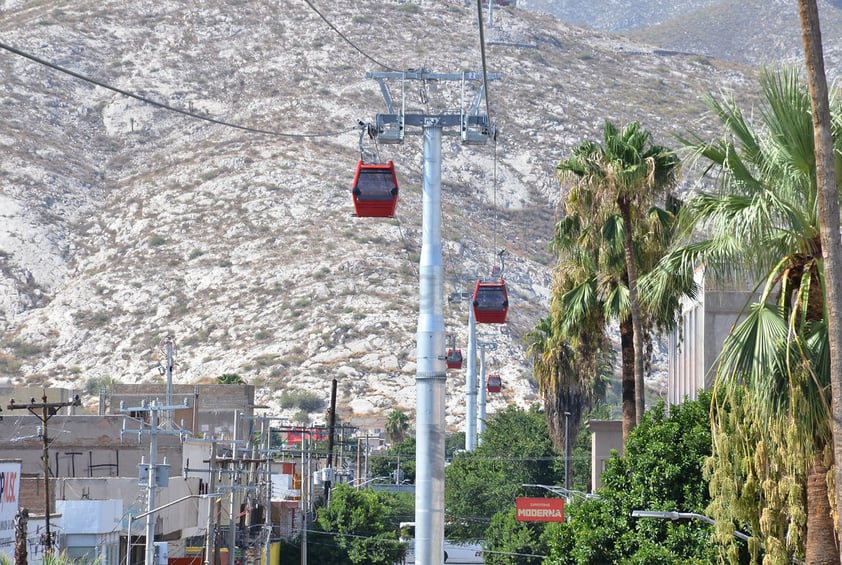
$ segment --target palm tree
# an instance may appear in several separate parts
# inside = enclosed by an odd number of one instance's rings
[[[666,274],[704,263],[706,276],[719,277],[745,273],[755,280],[763,281],[759,298],[724,343],[714,384],[720,401],[714,404],[714,454],[709,465],[714,500],[711,509],[715,516],[745,522],[765,541],[767,554],[782,560],[805,544],[809,563],[820,563],[819,555],[839,562],[827,494],[827,470],[830,462],[829,357],[826,317],[826,283],[817,218],[817,191],[810,98],[793,71],[775,74],[765,72],[760,79],[765,102],[758,131],[733,101],[708,100],[710,107],[726,128],[726,135],[718,141],[684,140],[698,156],[707,160],[722,185],[720,192],[696,194],[685,206],[687,229],[704,228],[710,235],[669,254],[659,273]]]
[[[813,120],[816,163],[818,214],[825,272],[830,281],[842,280],[842,246],[839,238],[840,226],[838,194],[833,137],[820,31],[817,5],[815,0],[799,0],[799,9],[807,68]],[[827,287],[827,313],[830,365],[831,375],[839,375],[842,371],[842,288],[832,284]],[[831,379],[832,399],[832,423],[833,451],[836,461],[842,461],[842,378]],[[835,499],[837,509],[842,507],[842,465],[835,465]]]
[[[580,427],[583,415],[591,408],[595,395],[594,384],[597,379],[577,370],[577,366],[574,360],[574,352],[570,345],[562,340],[558,331],[553,329],[553,315],[542,319],[524,338],[527,345],[527,357],[533,361],[533,371],[543,402],[549,433],[554,445],[562,454],[566,451],[565,437],[574,444]],[[565,434],[565,421],[567,421],[567,431],[569,435]]]
[[[621,339],[630,339],[632,348],[623,348],[623,392],[624,434],[639,422],[645,408],[645,387],[644,383],[646,322],[638,294],[638,275],[640,266],[639,243],[635,241],[638,230],[656,199],[668,193],[675,184],[680,161],[674,152],[662,146],[650,144],[651,134],[634,121],[621,130],[607,120],[603,127],[603,145],[588,140],[576,147],[570,157],[563,161],[555,168],[561,179],[571,178],[576,181],[567,200],[568,211],[577,216],[584,233],[593,239],[601,241],[607,257],[614,260],[617,252],[622,252],[624,270],[617,281],[617,266],[612,260],[609,270],[614,286],[613,300],[621,325]],[[605,272],[597,265],[595,284]],[[629,406],[627,396],[633,390],[634,407]]]
[[[393,445],[404,440],[409,430],[409,417],[404,413],[397,410],[393,410],[387,415],[387,420],[385,425],[385,429],[389,442]]]

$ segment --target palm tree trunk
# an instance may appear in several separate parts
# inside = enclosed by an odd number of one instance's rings
[[[628,280],[629,296],[633,334],[634,358],[634,383],[635,425],[639,424],[645,410],[644,357],[643,332],[641,318],[641,310],[637,290],[637,281],[636,258],[634,252],[631,213],[631,206],[627,199],[623,197],[618,200],[618,206],[625,225],[625,255]]]
[[[839,563],[840,557],[835,535],[828,490],[827,477],[828,470],[822,461],[822,454],[818,453],[808,471],[806,490],[807,506],[807,532],[805,544],[805,562],[814,565],[834,564]]]
[[[815,0],[798,0],[813,117],[819,222],[825,277],[831,284],[826,285],[832,400],[831,415],[835,472],[835,490],[834,495],[837,509],[842,508],[842,318],[842,288],[838,283],[842,278],[842,248],[839,235],[840,229],[837,181],[835,172],[830,114],[817,5]],[[837,532],[841,524],[837,523]]]
[[[622,421],[623,441],[625,442],[636,424],[635,386],[634,367],[635,355],[633,341],[633,330],[630,317],[626,317],[620,323],[621,357],[622,410]]]

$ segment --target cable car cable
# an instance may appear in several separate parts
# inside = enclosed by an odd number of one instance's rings
[[[488,82],[488,77],[486,47],[483,18],[482,0],[477,0],[477,6],[479,37],[483,79],[485,106],[486,104],[486,114],[489,120],[491,120],[490,102]],[[493,125],[491,134],[493,149],[492,202],[494,213],[493,238],[493,249],[497,250],[497,231],[499,222],[496,201],[496,189],[497,181],[496,177],[497,161],[497,138],[496,125]],[[496,0],[488,0],[489,3]]]
[[[0,42],[0,48],[39,64],[81,80],[152,106],[215,124],[248,132],[287,138],[304,138],[333,137],[354,131],[355,128],[332,132],[296,134],[250,127],[237,124],[217,119],[174,107],[116,87],[101,81],[65,68],[6,44]]]
[[[478,22],[480,47],[483,77],[484,95],[486,107],[486,114],[490,120],[491,116],[490,109],[490,105],[488,93],[488,82],[487,63],[484,32],[483,16],[482,9],[482,0],[477,0],[478,14]],[[490,2],[495,0],[489,0]]]
[[[316,8],[310,0],[304,0],[307,5],[335,32],[360,54],[367,59],[377,65],[391,72],[401,72],[373,58],[360,48],[337,28]]]
[[[396,213],[394,216],[400,234],[404,244],[404,248],[410,265],[416,278],[420,275],[419,274],[416,264],[412,261],[412,254],[410,248],[410,243],[403,229],[402,224]]]

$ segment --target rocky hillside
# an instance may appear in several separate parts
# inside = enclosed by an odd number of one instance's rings
[[[379,2],[368,0],[287,3],[235,0],[153,2],[146,0],[1,0],[0,5],[0,125],[0,374],[10,382],[78,387],[110,378],[129,383],[160,379],[160,341],[170,333],[177,340],[175,381],[188,383],[236,372],[258,387],[259,401],[277,408],[284,391],[313,391],[327,399],[331,377],[339,378],[339,415],[346,421],[383,417],[392,407],[413,413],[421,201],[422,140],[410,134],[402,145],[380,145],[380,158],[394,160],[402,188],[397,219],[375,220],[353,217],[349,189],[360,154],[358,124],[386,110],[379,88],[365,71],[420,68],[446,73],[481,69],[477,16],[463,1]],[[504,248],[511,306],[508,325],[480,327],[480,339],[499,344],[487,360],[490,372],[503,374],[504,392],[491,400],[490,410],[536,399],[521,338],[546,312],[552,273],[548,247],[560,195],[553,167],[578,141],[594,136],[603,120],[639,120],[665,144],[673,133],[691,131],[711,136],[699,97],[725,88],[749,96],[757,85],[751,68],[690,56],[666,56],[626,39],[567,25],[549,16],[506,7],[495,12],[494,28],[487,29],[489,70],[503,75],[490,83],[490,108],[500,132],[496,146],[462,146],[455,137],[445,137],[442,150],[445,293],[468,291]],[[460,107],[459,83],[412,85],[406,91],[408,108],[433,112]],[[448,424],[457,428],[463,413],[464,371],[448,380]],[[447,331],[465,348],[466,304],[447,304]],[[51,65],[94,79],[99,85],[62,73]]]
[[[707,7],[692,10],[652,26],[630,32],[628,37],[668,49],[757,65],[776,66],[783,64],[803,67],[804,55],[797,3],[783,0],[726,0]],[[819,0],[819,7],[826,68],[830,78],[839,77],[838,67],[842,62],[842,3]]]
[[[686,0],[667,2],[660,0],[521,0],[517,3],[521,8],[552,15],[565,22],[623,34],[636,41],[656,46],[660,49],[757,65],[776,66],[782,64],[803,65],[803,52],[797,2],[786,0]],[[827,70],[832,79],[838,76],[837,68],[842,62],[842,0],[818,0]]]

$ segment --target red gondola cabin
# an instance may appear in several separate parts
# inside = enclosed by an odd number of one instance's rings
[[[501,392],[502,384],[501,377],[498,375],[490,375],[487,379],[487,392],[492,393],[497,393]]]
[[[505,283],[502,279],[492,282],[483,282],[478,279],[473,296],[473,309],[476,323],[505,323],[508,309],[508,297]]]
[[[398,185],[393,163],[390,159],[386,164],[365,164],[359,160],[352,188],[353,201],[356,215],[360,217],[390,217],[394,215],[398,198]]]
[[[462,367],[463,357],[460,349],[448,349],[446,355],[446,367],[449,369],[461,369]]]

